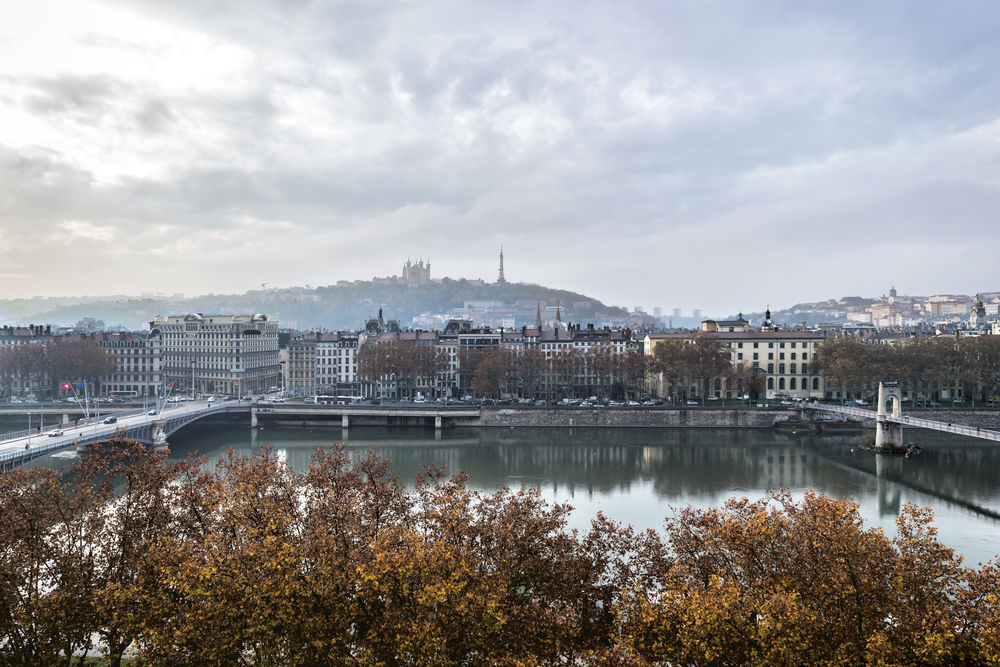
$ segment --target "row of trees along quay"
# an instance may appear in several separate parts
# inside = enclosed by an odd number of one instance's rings
[[[664,341],[648,356],[635,349],[618,350],[612,345],[591,346],[586,352],[568,347],[548,355],[535,348],[521,348],[498,345],[459,350],[457,377],[451,377],[448,352],[435,346],[400,340],[366,344],[358,354],[358,376],[376,386],[372,395],[379,395],[379,389],[394,385],[399,396],[412,396],[414,392],[442,393],[457,384],[461,392],[471,391],[483,397],[516,396],[543,399],[596,395],[613,399],[637,398],[652,393],[661,378],[664,396],[679,402],[693,396],[737,395],[754,399],[764,395],[767,373],[749,363],[732,363],[730,349],[710,334],[692,334],[691,339]],[[879,381],[896,380],[912,395],[937,398],[946,390],[950,396],[964,396],[982,403],[1000,394],[1000,336],[960,338],[914,338],[897,344],[871,344],[854,337],[833,338],[818,345],[812,372],[823,374],[827,391],[838,390],[844,397],[875,395]]]
[[[572,348],[562,349],[548,356],[536,348],[519,348],[496,345],[487,347],[462,349],[457,353],[458,368],[453,379],[450,369],[448,352],[440,348],[411,341],[394,340],[367,344],[358,352],[358,376],[376,386],[372,393],[379,396],[379,389],[394,384],[399,396],[412,396],[415,391],[443,392],[456,383],[460,391],[471,391],[483,397],[517,396],[544,399],[595,395],[616,399],[628,399],[648,395],[650,373],[663,373],[669,384],[671,394],[682,400],[690,393],[706,393],[720,377],[728,390],[734,386],[739,392],[763,390],[763,383],[756,374],[745,368],[733,368],[729,361],[729,351],[718,341],[706,336],[693,336],[691,341],[672,341],[656,346],[655,355],[646,356],[636,349],[617,350],[613,345],[594,346],[585,351]]]
[[[58,395],[59,385],[70,379],[75,381],[84,380],[94,387],[101,377],[109,375],[115,371],[115,359],[113,354],[92,341],[70,340],[54,340],[42,345],[22,345],[0,347],[0,387],[9,388],[16,384],[22,387],[38,388],[52,395]]]
[[[709,510],[673,509],[660,530],[639,532],[598,515],[585,532],[567,528],[568,505],[546,503],[537,490],[478,492],[468,489],[465,477],[429,467],[409,491],[391,475],[387,461],[374,454],[349,453],[341,446],[316,451],[307,472],[295,473],[268,447],[250,457],[229,456],[214,466],[198,460],[174,461],[120,439],[81,459],[72,474],[61,476],[52,469],[26,468],[0,474],[0,661],[23,665],[84,664],[84,657],[102,655],[108,663],[228,665],[370,665],[431,664],[566,665],[873,664],[896,665],[997,664],[1000,659],[1000,572],[996,560],[971,568],[937,539],[929,510],[907,504],[898,519],[895,538],[863,525],[856,503],[808,492],[798,503],[783,491],[755,501],[737,497]]]
[[[937,400],[945,390],[952,397],[962,397],[973,402],[998,402],[994,397],[1000,396],[1000,335],[961,338],[943,337],[914,338],[901,343],[886,345],[865,344],[857,338],[845,337],[826,341],[817,348],[816,367],[825,379],[828,391],[837,386],[846,397],[871,397],[877,394],[878,381],[897,380],[905,393]]]

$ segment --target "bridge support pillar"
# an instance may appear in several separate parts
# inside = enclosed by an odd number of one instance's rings
[[[347,414],[343,414],[342,417],[342,429],[348,429],[349,427],[349,418]]]
[[[258,421],[256,408],[251,407],[250,413],[251,423],[251,428],[256,428],[258,425]]]
[[[879,387],[875,449],[882,451],[901,451],[903,447],[903,435],[902,425],[896,421],[890,421],[889,417],[897,419],[900,417],[901,393],[898,387],[894,384],[879,383]]]
[[[167,439],[165,432],[165,420],[162,418],[158,418],[152,421],[152,439],[154,449],[158,451],[163,450],[169,450]]]
[[[442,418],[440,415],[436,415],[438,416],[435,416],[435,421],[434,425],[436,430],[439,431],[442,429]]]
[[[70,418],[68,413],[64,413],[61,417],[61,421],[60,423],[64,424],[69,422]]]

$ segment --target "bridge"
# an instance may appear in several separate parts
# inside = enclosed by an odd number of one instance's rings
[[[996,441],[1000,441],[1000,431],[903,415],[901,411],[901,394],[895,383],[879,383],[879,396],[876,411],[856,407],[827,405],[812,403],[803,406],[808,409],[839,414],[863,419],[874,420],[876,424],[876,449],[890,451],[903,449],[902,429],[904,425]]]
[[[47,432],[34,429],[0,434],[0,469],[10,469],[56,452],[77,448],[85,448],[99,442],[104,442],[118,435],[155,447],[166,446],[167,437],[188,424],[208,416],[227,412],[246,413],[251,409],[249,403],[210,403],[206,400],[185,403],[169,404],[146,411],[139,409],[120,412],[113,415],[114,422],[95,418],[71,421],[57,425],[51,424]]]
[[[0,434],[0,469],[10,469],[57,452],[75,448],[85,448],[95,443],[104,442],[118,435],[155,447],[166,447],[168,437],[190,423],[212,416],[232,414],[248,420],[252,428],[262,421],[299,425],[338,425],[342,428],[371,424],[395,426],[432,426],[437,429],[456,424],[477,425],[480,418],[480,408],[465,406],[395,406],[321,405],[240,401],[202,401],[169,403],[147,411],[136,409],[115,413],[113,422],[94,418],[49,425],[47,433],[37,429]]]

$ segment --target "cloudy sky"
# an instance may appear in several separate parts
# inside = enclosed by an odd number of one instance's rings
[[[360,2],[291,0],[33,0],[0,6],[0,298],[36,295],[241,292],[261,286],[316,285],[395,274],[408,256],[430,258],[433,275],[495,280],[498,248],[504,246],[507,279],[581,291],[617,305],[699,308],[719,314],[850,294],[876,295],[894,284],[902,294],[969,293],[1000,288],[1000,4],[995,2],[743,1]]]

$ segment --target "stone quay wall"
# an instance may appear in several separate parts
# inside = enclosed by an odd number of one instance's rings
[[[664,428],[769,428],[777,421],[786,419],[799,412],[794,410],[756,408],[736,409],[699,409],[671,408],[647,409],[593,408],[550,408],[483,407],[480,425],[504,427],[633,427]]]
[[[801,410],[796,407],[686,408],[526,408],[497,406],[483,408],[479,425],[505,427],[606,427],[693,428],[770,428],[777,422],[795,418],[801,415]],[[975,409],[953,410],[942,409],[908,410],[904,408],[903,415],[968,426],[1000,430],[1000,409]],[[875,419],[864,419],[864,427],[875,428]]]

